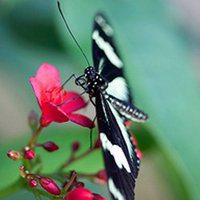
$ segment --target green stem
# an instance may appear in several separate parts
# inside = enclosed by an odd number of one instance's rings
[[[24,187],[24,183],[22,179],[21,178],[19,179],[15,182],[12,184],[1,190],[0,191],[0,199],[2,199],[18,191]]]
[[[39,126],[33,134],[27,145],[29,147],[31,147],[35,144],[38,137],[43,128],[42,126]]]
[[[91,179],[95,178],[97,174],[95,173],[90,174],[78,173],[77,171],[77,176],[80,178],[84,178]]]

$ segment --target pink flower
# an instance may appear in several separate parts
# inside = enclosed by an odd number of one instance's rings
[[[85,188],[81,187],[77,187],[79,188],[76,188],[68,193],[66,197],[65,196],[64,200],[79,200],[77,199],[84,200],[104,200],[106,199],[101,196],[101,195],[93,193],[89,190]]]
[[[86,106],[86,103],[81,96],[73,100],[71,99],[78,96],[78,93],[74,92],[67,92],[61,84],[60,76],[58,70],[53,66],[47,63],[43,63],[40,67],[37,72],[35,77],[30,77],[30,82],[32,86],[39,105],[42,113],[40,120],[40,124],[43,126],[48,126],[51,122],[55,122],[60,123],[69,121],[69,120],[82,126],[92,128],[94,125],[90,119],[83,115],[79,114],[75,114],[74,112]]]

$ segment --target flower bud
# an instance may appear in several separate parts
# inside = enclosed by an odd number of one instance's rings
[[[32,178],[32,179],[29,180],[29,186],[32,188],[34,188],[38,186],[38,184],[37,180],[36,180]]]
[[[34,111],[30,111],[28,117],[28,121],[29,127],[33,130],[35,130],[37,128],[38,124],[38,116],[36,112]]]
[[[80,146],[80,142],[76,141],[72,144],[72,148],[71,146],[73,152],[75,152],[79,150]]]
[[[97,173],[95,178],[94,181],[99,184],[106,184],[107,180],[107,174],[105,169],[101,170]]]
[[[65,196],[64,200],[79,200],[77,199],[84,200],[93,200],[93,195],[91,191],[87,189],[82,187],[77,187],[79,188],[76,188],[68,193],[67,196]]]
[[[25,147],[24,158],[28,160],[31,160],[35,158],[35,154],[33,150],[28,147]]]
[[[79,182],[76,183],[76,187],[84,187],[85,184],[84,183],[79,181]]]
[[[11,150],[7,152],[7,156],[11,159],[14,160],[18,160],[22,157],[21,156],[19,152],[14,150]]]
[[[53,142],[49,141],[45,143],[44,143],[38,146],[42,146],[46,151],[51,152],[58,150],[60,148]]]
[[[48,192],[54,195],[60,195],[61,191],[57,184],[51,179],[49,178],[43,177],[42,176],[39,180],[41,186]]]

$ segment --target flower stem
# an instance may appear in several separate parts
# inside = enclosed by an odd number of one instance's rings
[[[75,180],[77,176],[77,174],[75,173],[73,173],[68,183],[65,185],[63,190],[65,191],[69,191],[68,190]]]
[[[79,178],[83,178],[92,179],[96,177],[96,173],[87,174],[81,173],[77,173],[77,175]]]
[[[33,134],[27,145],[28,147],[32,147],[35,143],[39,135],[43,128],[42,126],[39,126]]]

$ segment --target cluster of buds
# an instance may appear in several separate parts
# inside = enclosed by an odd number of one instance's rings
[[[19,167],[20,173],[22,177],[23,178],[28,181],[28,183],[31,188],[35,188],[39,185],[45,190],[49,193],[53,195],[60,195],[61,191],[61,190],[57,184],[51,179],[47,177],[43,177],[36,174],[34,174],[30,173],[27,169],[26,171],[25,168],[23,165]]]

